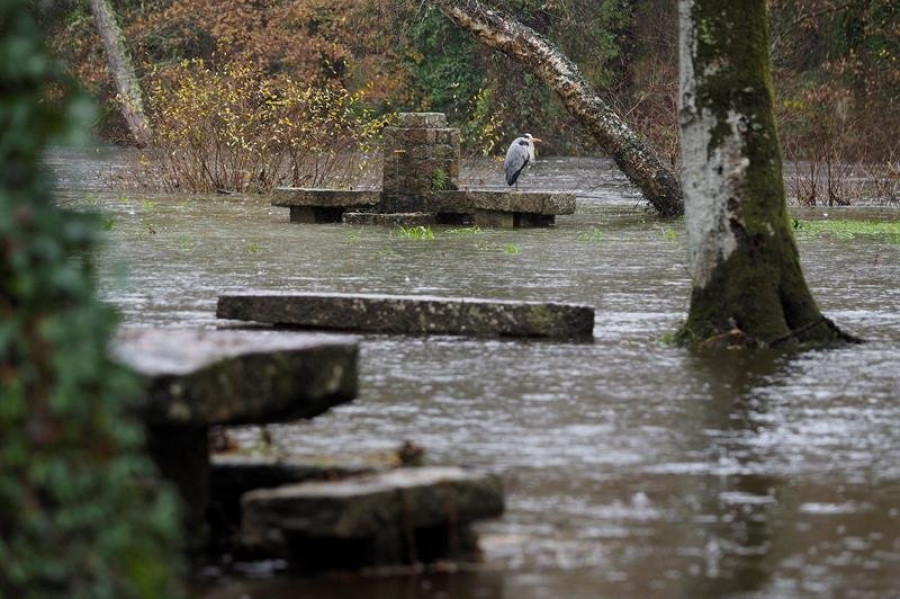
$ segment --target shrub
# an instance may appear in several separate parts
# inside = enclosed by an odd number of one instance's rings
[[[0,129],[0,305],[0,562],[0,597],[149,598],[177,596],[172,567],[178,556],[175,497],[157,478],[153,466],[141,452],[142,430],[127,414],[137,386],[131,375],[110,361],[105,350],[116,319],[95,300],[89,252],[98,240],[98,217],[64,212],[55,207],[39,160],[48,143],[87,125],[94,112],[83,98],[66,98],[60,69],[44,52],[41,32],[32,17],[29,0],[9,0],[0,5]]]
[[[179,67],[157,76],[150,89],[148,102],[155,129],[155,150],[149,152],[149,181],[167,190],[180,189],[195,192],[226,191],[266,191],[277,185],[348,187],[365,181],[370,152],[389,117],[375,118],[371,111],[362,106],[363,91],[352,94],[343,89],[310,87],[284,74],[269,74],[250,65],[232,62],[219,69],[209,68],[202,59],[181,62]]]

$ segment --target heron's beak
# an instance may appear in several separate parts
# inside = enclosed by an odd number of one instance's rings
[[[541,142],[544,140],[540,140],[542,139],[532,137],[532,142]]]

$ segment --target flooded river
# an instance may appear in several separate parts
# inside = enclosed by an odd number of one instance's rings
[[[201,593],[208,598],[600,598],[900,598],[900,245],[897,240],[800,235],[799,244],[807,278],[825,314],[870,342],[859,347],[796,354],[732,352],[701,356],[664,342],[685,316],[689,289],[682,224],[649,218],[638,195],[603,160],[544,160],[525,176],[522,186],[578,190],[578,214],[559,218],[556,228],[471,232],[435,227],[435,240],[405,240],[389,228],[289,224],[287,210],[271,208],[264,198],[159,196],[106,192],[93,185],[94,173],[117,166],[120,156],[56,154],[49,161],[59,176],[62,202],[94,205],[107,217],[109,244],[98,257],[102,296],[119,308],[126,323],[135,325],[216,327],[214,309],[218,293],[248,289],[425,294],[586,303],[597,307],[594,344],[361,336],[361,390],[358,400],[309,422],[271,427],[276,446],[295,455],[354,454],[390,449],[406,438],[426,446],[430,463],[471,465],[501,474],[506,485],[508,510],[504,518],[481,527],[485,564],[462,573],[368,580],[296,581],[263,570],[243,576],[232,572],[210,580]],[[483,166],[472,176],[491,186],[500,182]]]

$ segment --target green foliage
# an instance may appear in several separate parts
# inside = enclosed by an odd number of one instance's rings
[[[401,225],[398,229],[399,233],[398,234],[400,238],[408,240],[415,240],[419,241],[424,240],[434,240],[434,233],[431,227],[421,226],[414,226],[406,227]]]
[[[432,172],[431,179],[431,189],[437,191],[448,189],[449,180],[450,182],[449,175],[443,169],[437,168]]]
[[[116,321],[113,314],[95,300],[91,274],[90,251],[99,241],[98,216],[61,211],[55,207],[39,160],[48,143],[79,139],[94,115],[90,102],[60,93],[68,86],[58,65],[44,52],[41,30],[35,22],[27,0],[7,0],[0,7],[0,129],[0,295],[0,565],[0,597],[141,598],[173,597],[179,595],[172,568],[178,552],[176,499],[172,492],[158,481],[153,466],[142,453],[142,429],[128,414],[138,388],[132,375],[109,360],[106,347]]]
[[[216,69],[203,60],[190,60],[170,69],[167,74],[159,73],[149,91],[150,114],[155,124],[155,149],[149,151],[148,184],[162,185],[165,190],[187,190],[195,192],[227,191],[266,191],[277,185],[351,187],[369,172],[368,158],[384,126],[390,122],[392,115],[375,117],[371,110],[362,106],[363,92],[351,93],[344,89],[320,88],[286,75],[273,75],[251,64],[233,62]]]
[[[493,110],[493,92],[487,88],[482,88],[470,99],[468,120],[462,124],[461,129],[462,145],[470,152],[484,156],[490,156],[500,140],[500,130],[502,123],[501,116]]]
[[[435,8],[427,7],[412,22],[406,32],[409,48],[405,56],[406,66],[412,73],[416,88],[414,94],[423,108],[443,112],[454,122],[464,121],[470,99],[476,95],[484,75],[476,60],[477,44],[466,33],[455,27]]]
[[[793,229],[801,235],[830,238],[840,240],[850,240],[858,238],[872,238],[885,241],[894,244],[900,244],[900,222],[845,220],[820,220],[802,221],[793,219]]]
[[[590,232],[580,232],[576,238],[578,242],[583,243],[589,243],[598,244],[603,241],[603,234],[597,226],[593,226]]]

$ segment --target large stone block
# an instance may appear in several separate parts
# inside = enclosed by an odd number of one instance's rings
[[[327,189],[309,188],[281,187],[272,190],[271,205],[281,207],[293,207],[297,206],[312,207],[332,207],[351,208],[367,206],[377,204],[380,198],[380,190],[366,189],[362,190]]]
[[[551,215],[570,214],[575,213],[576,203],[574,194],[553,192],[526,192],[481,190],[442,191],[435,193],[436,201],[445,202],[470,210],[482,210],[498,212],[513,212]]]
[[[528,337],[585,340],[593,339],[594,309],[588,306],[554,303],[505,301],[465,298],[447,298],[427,296],[407,296],[297,293],[293,294],[259,292],[220,295],[216,314],[221,318],[252,321],[312,329],[407,334],[446,334],[491,337]]]
[[[375,465],[363,462],[353,463],[329,463],[266,455],[247,455],[235,453],[213,454],[210,461],[211,471],[211,507],[209,516],[216,539],[221,543],[228,543],[233,535],[240,529],[240,500],[245,493],[261,489],[267,489],[310,481],[328,480],[332,481],[374,472],[379,468]]]
[[[242,529],[244,542],[288,556],[295,568],[308,571],[360,569],[369,566],[416,563],[471,556],[476,546],[474,536],[467,526],[474,521],[501,516],[504,509],[502,482],[495,476],[476,473],[457,468],[409,468],[334,482],[314,482],[246,493],[242,500]]]
[[[207,434],[210,426],[220,424],[263,423],[315,416],[338,404],[350,401],[357,393],[357,344],[348,338],[323,339],[306,335],[274,334],[270,332],[181,330],[175,329],[125,329],[118,334],[112,348],[114,357],[137,373],[143,384],[144,397],[137,409],[147,425],[147,448],[162,473],[177,486],[185,507],[185,519],[191,545],[202,545],[210,484]]]
[[[140,409],[145,420],[155,425],[206,427],[221,424],[263,423],[300,418],[311,418],[338,404],[352,400],[356,396],[358,385],[357,365],[358,347],[354,340],[346,338],[324,339],[320,337],[256,331],[211,331],[168,329],[128,329],[119,334],[113,347],[115,356],[139,375],[143,383],[145,398]]]

